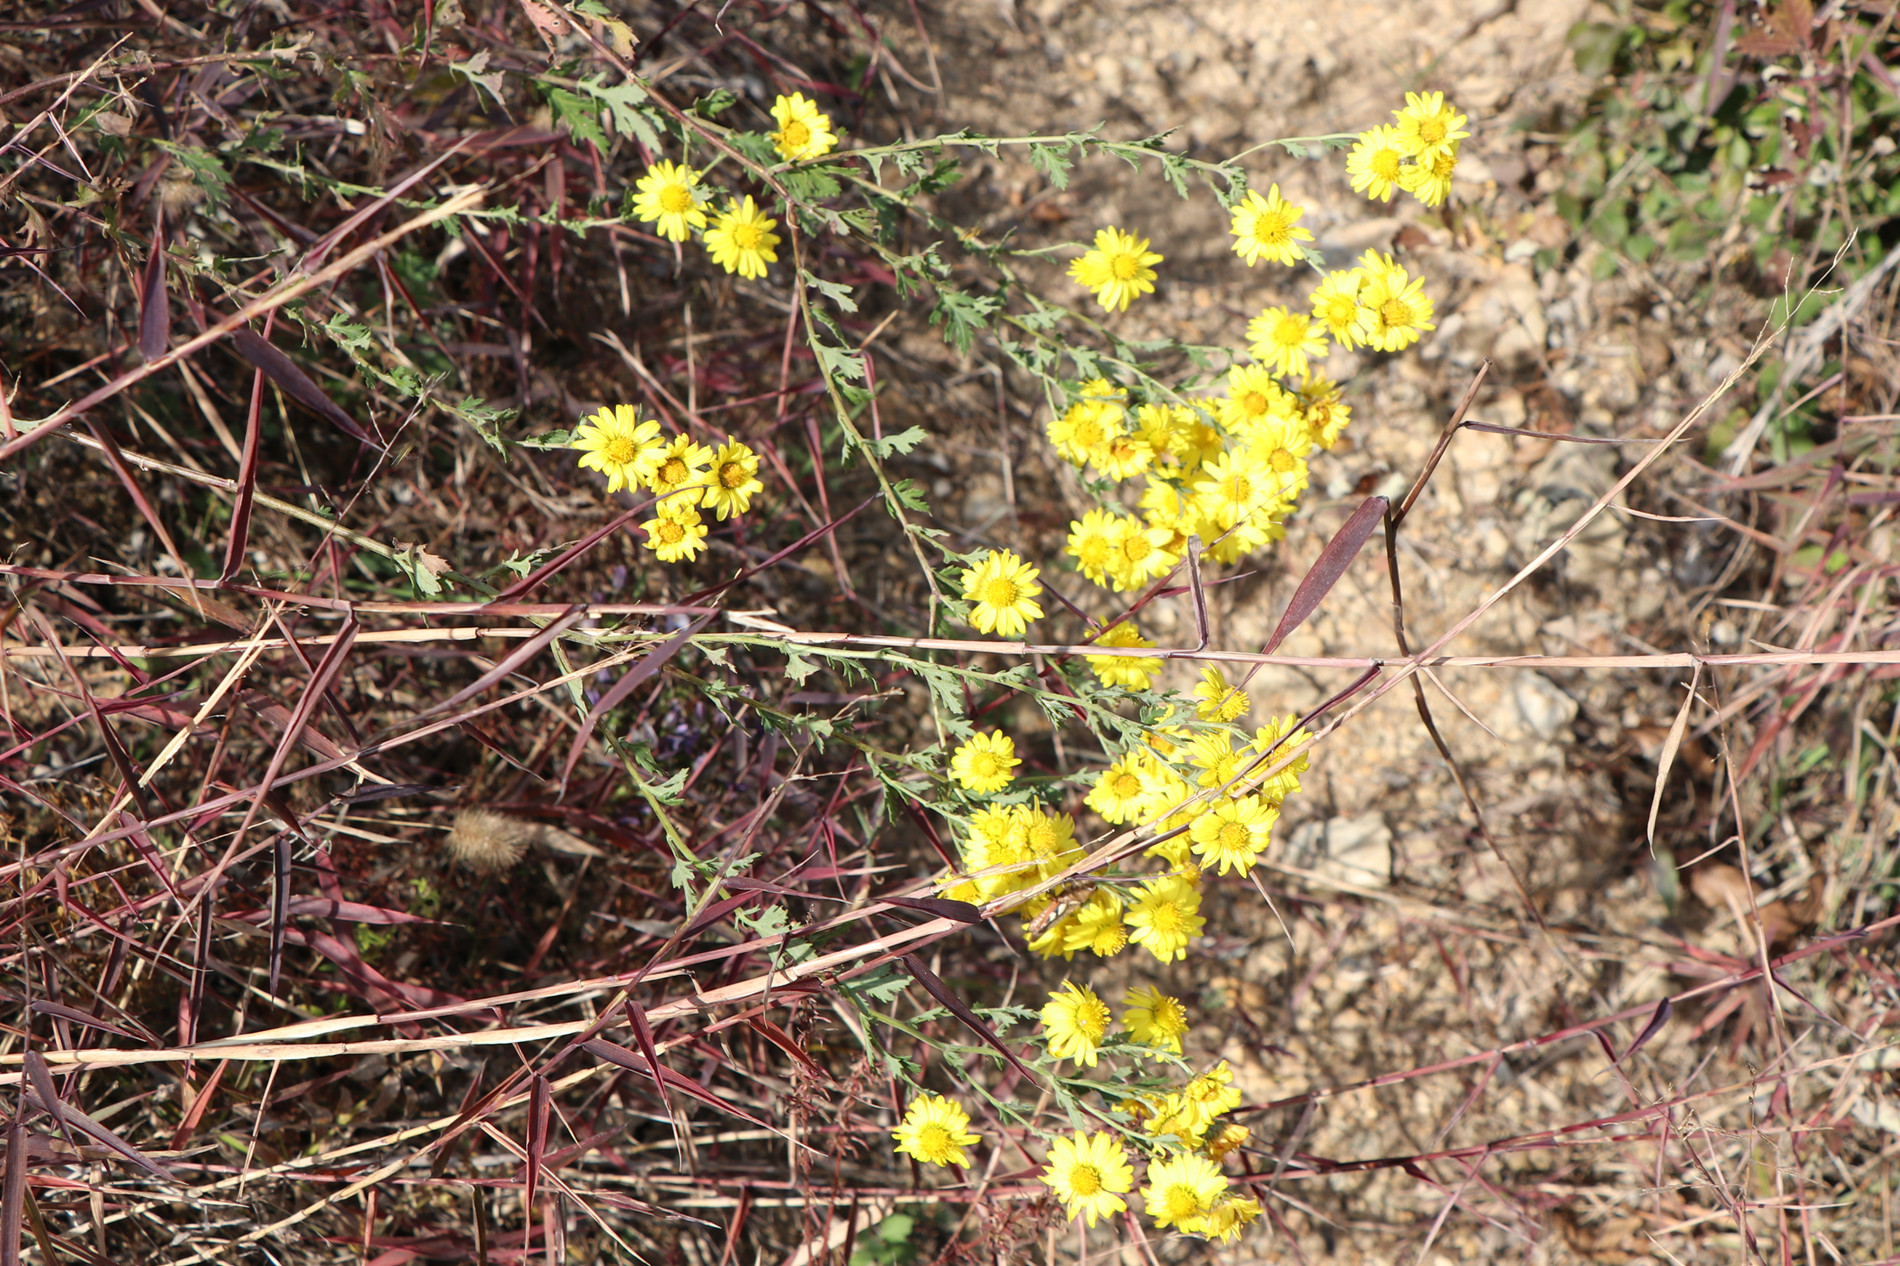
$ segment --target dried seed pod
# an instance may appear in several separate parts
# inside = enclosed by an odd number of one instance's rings
[[[518,861],[525,847],[539,833],[536,825],[484,809],[470,808],[458,813],[445,845],[453,858],[479,872],[492,873],[507,869]]]

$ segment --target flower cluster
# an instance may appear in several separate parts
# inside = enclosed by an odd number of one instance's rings
[[[600,410],[578,426],[570,445],[581,452],[578,465],[608,475],[608,493],[641,487],[655,494],[655,517],[643,523],[647,546],[663,561],[691,560],[704,549],[709,528],[700,510],[708,510],[722,521],[749,509],[753,496],[764,488],[758,476],[759,458],[748,446],[731,439],[715,448],[694,443],[688,436],[664,436],[657,421],[640,419],[634,405],[621,404]]]
[[[749,279],[764,278],[768,264],[777,262],[778,221],[766,215],[750,195],[729,199],[710,221],[706,209],[711,203],[712,193],[701,184],[701,173],[685,164],[663,160],[653,163],[637,182],[631,209],[640,221],[654,225],[657,233],[666,240],[683,244],[698,230],[713,261],[727,271]],[[779,128],[767,135],[778,153],[788,164],[818,158],[830,153],[839,140],[828,117],[800,93],[777,97],[770,112]]]
[[[1066,777],[1021,779],[1016,738],[1000,730],[969,731],[948,760],[957,861],[935,879],[945,896],[1020,916],[1029,949],[1077,968],[1137,946],[1165,966],[1186,960],[1206,925],[1202,901],[1211,885],[1249,875],[1267,852],[1287,797],[1300,791],[1312,737],[1289,712],[1252,724],[1248,685],[1209,665],[1189,695],[1146,693],[1140,726],[1107,743],[1107,762],[1081,781],[1081,808],[1070,802]],[[1197,537],[1209,561],[1228,564],[1283,535],[1309,482],[1311,454],[1334,446],[1351,418],[1338,387],[1314,368],[1335,347],[1400,353],[1436,327],[1423,283],[1388,255],[1369,249],[1351,267],[1327,271],[1296,206],[1274,185],[1231,206],[1232,249],[1248,264],[1310,265],[1319,276],[1303,310],[1269,306],[1247,325],[1247,358],[1231,367],[1217,396],[1146,398],[1104,377],[1076,385],[1046,429],[1053,451],[1085,474],[1100,503],[1070,523],[1064,554],[1087,580],[1116,594],[1147,591],[1179,565]],[[1094,1223],[1125,1211],[1141,1170],[1140,1197],[1155,1227],[1231,1241],[1263,1211],[1255,1199],[1232,1190],[1222,1162],[1249,1139],[1249,1129],[1227,1117],[1242,1101],[1225,1060],[1196,1073],[1184,1058],[1191,1017],[1181,1000],[1145,984],[1126,991],[1119,1014],[1083,979],[1071,977],[1049,994],[1039,1013],[1047,1061],[1113,1072],[1094,1086],[1112,1129],[1053,1138],[1041,1178],[1073,1217]],[[1445,200],[1466,120],[1436,94],[1409,94],[1395,124],[1363,133],[1347,162],[1355,189],[1381,199],[1402,188],[1432,206]],[[1043,615],[1041,568],[1008,550],[968,558],[960,577],[970,625],[982,633],[1018,639]],[[1152,291],[1161,257],[1138,235],[1108,226],[1069,271],[1111,312]],[[1082,658],[1106,691],[1153,692],[1164,662],[1127,612],[1094,628]],[[896,1136],[900,1150],[925,1161],[961,1164],[968,1117],[958,1105],[929,1094],[913,1101]],[[1142,832],[1147,847],[1138,860],[1093,865],[1088,830],[1099,822],[1105,834]]]
[[[1464,127],[1467,120],[1437,92],[1422,94],[1407,92],[1405,108],[1393,112],[1397,124],[1377,126],[1360,134],[1348,155],[1348,170],[1353,189],[1376,201],[1389,201],[1398,189],[1410,193],[1426,206],[1437,207],[1447,199],[1461,141],[1470,135]]]

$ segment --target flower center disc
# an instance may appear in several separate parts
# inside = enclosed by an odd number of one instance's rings
[[[1162,1202],[1164,1210],[1170,1221],[1174,1221],[1194,1215],[1200,1211],[1201,1203],[1193,1188],[1178,1185],[1169,1187]]]
[[[743,223],[734,227],[731,232],[731,241],[742,250],[756,250],[760,243],[760,231],[757,226],[749,223]]]
[[[726,464],[721,468],[719,479],[722,486],[728,489],[737,489],[746,482],[747,472],[743,465],[735,462]]]
[[[680,459],[675,457],[667,460],[659,472],[660,481],[670,487],[684,482],[687,474],[686,464]]]
[[[670,184],[661,189],[657,199],[664,212],[671,214],[679,214],[690,210],[695,203],[690,192],[684,185]]]
[[[611,463],[622,466],[631,464],[637,456],[637,445],[631,437],[617,436],[608,441],[602,452]]]
[[[1274,450],[1269,459],[1269,463],[1276,472],[1284,474],[1292,470],[1296,462],[1295,457],[1283,448]]]
[[[1132,254],[1121,254],[1114,257],[1111,266],[1111,271],[1118,280],[1127,281],[1135,277],[1139,267],[1138,262]]]
[[[1380,314],[1384,323],[1389,326],[1399,327],[1412,325],[1413,315],[1410,305],[1396,298],[1387,300],[1381,307]]]
[[[1400,164],[1400,155],[1396,150],[1386,149],[1377,152],[1373,157],[1370,164],[1372,172],[1381,179],[1389,181],[1396,180]]]
[[[1446,134],[1446,127],[1443,121],[1437,118],[1431,118],[1421,122],[1418,126],[1418,135],[1421,141],[1428,145],[1435,145],[1442,141]]]
[[[793,120],[786,123],[782,132],[783,139],[787,148],[795,150],[803,149],[811,141],[811,131],[803,121]]]
[[[947,1157],[952,1147],[950,1132],[940,1124],[931,1123],[923,1126],[918,1133],[919,1150],[928,1158]]]
[[[980,599],[996,607],[1012,607],[1019,601],[1020,591],[1015,582],[1003,577],[997,577],[989,581]]]
[[[659,534],[664,542],[670,544],[678,543],[686,535],[684,525],[672,520],[662,520]]]
[[[1231,852],[1239,851],[1248,847],[1249,831],[1238,822],[1229,822],[1222,827],[1219,837],[1219,844],[1225,850]]]
[[[1088,1197],[1098,1193],[1103,1188],[1099,1172],[1095,1166],[1087,1164],[1079,1164],[1074,1167],[1069,1176],[1070,1187],[1078,1197]]]

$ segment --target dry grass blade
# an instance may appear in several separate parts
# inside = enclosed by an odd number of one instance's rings
[[[1686,695],[1671,725],[1657,759],[1657,772],[1646,825],[1646,839],[1653,853],[1655,842],[1655,831],[1669,774],[1686,735],[1693,705],[1697,697],[1697,688],[1700,682],[1702,666],[1698,663],[1695,667]]]
[[[1297,587],[1286,609],[1260,653],[1269,657],[1289,635],[1309,618],[1342,577],[1369,537],[1379,526],[1390,504],[1382,495],[1367,499],[1353,512],[1329,541]]]
[[[935,973],[929,970],[915,954],[906,953],[901,956],[903,966],[919,984],[965,1026],[996,1052],[1032,1085],[1042,1085],[1042,1079],[1022,1062],[1002,1041],[993,1028],[965,1002],[954,994]]]
[[[139,350],[144,358],[149,361],[163,355],[170,342],[170,303],[166,272],[165,235],[162,208],[154,214],[153,227],[140,288]]]
[[[231,344],[239,354],[287,394],[338,429],[366,446],[380,447],[377,441],[365,431],[343,410],[298,366],[266,337],[248,328],[239,327],[230,333]]]

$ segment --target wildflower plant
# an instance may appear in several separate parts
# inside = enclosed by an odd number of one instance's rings
[[[1094,131],[991,139],[968,132],[871,145],[843,132],[840,101],[782,93],[739,110],[731,92],[681,106],[628,60],[634,33],[600,5],[522,7],[568,25],[587,65],[532,79],[560,136],[545,209],[531,214],[464,189],[431,202],[415,230],[451,220],[457,253],[488,262],[488,234],[533,229],[526,258],[598,232],[654,275],[711,281],[731,303],[786,313],[778,386],[746,397],[695,361],[698,331],[682,319],[677,394],[651,367],[661,352],[594,330],[628,372],[619,391],[536,433],[471,397],[455,403],[350,309],[280,309],[417,412],[430,403],[502,456],[558,461],[580,490],[566,503],[535,490],[539,509],[605,501],[611,516],[546,548],[466,569],[310,516],[410,579],[432,618],[472,605],[536,622],[518,652],[495,657],[456,702],[507,683],[544,650],[560,665],[558,724],[515,753],[458,714],[471,743],[526,772],[552,818],[579,803],[628,805],[616,842],[664,857],[663,878],[634,885],[657,909],[621,922],[661,945],[652,980],[695,979],[671,955],[715,924],[735,948],[704,951],[706,996],[631,1002],[647,971],[614,977],[614,1002],[557,1035],[573,1045],[522,1075],[532,1123],[522,1202],[529,1208],[550,1138],[555,1064],[578,1052],[731,1115],[753,1116],[662,1061],[686,1039],[653,1028],[738,997],[719,973],[769,969],[746,1028],[816,1078],[829,1076],[767,1011],[786,985],[832,991],[866,1057],[839,1134],[931,1171],[980,1169],[1003,1143],[1033,1152],[1053,1206],[1090,1227],[1117,1219],[1135,1198],[1154,1229],[1230,1241],[1262,1212],[1224,1168],[1249,1139],[1231,1070],[1195,1050],[1193,991],[1215,893],[1236,890],[1274,850],[1274,832],[1311,759],[1312,732],[1215,666],[1184,694],[1170,662],[1208,649],[1159,646],[1142,609],[1190,593],[1283,539],[1313,481],[1311,462],[1349,427],[1348,387],[1320,373],[1334,348],[1402,355],[1436,328],[1430,280],[1376,250],[1340,267],[1317,249],[1313,213],[1241,163],[1183,157],[1159,137],[1116,141]],[[932,433],[886,430],[863,308],[876,302],[917,308],[960,355],[980,345],[1034,382],[1041,401],[1034,441],[1072,474],[1081,501],[1047,554],[1030,537],[960,540],[933,522],[924,485],[893,473]],[[1194,251],[1163,224],[1090,224],[1084,241],[1029,245],[945,221],[935,198],[959,179],[958,154],[1008,148],[1063,188],[1076,162],[1108,155],[1222,207],[1229,249],[1262,289],[1252,320],[1224,349],[1142,338],[1143,307],[1170,288],[1169,261]],[[732,593],[794,553],[825,547],[847,601],[893,627],[882,593],[849,587],[835,537],[862,510],[917,567],[923,626],[856,635],[792,629]],[[1395,121],[1358,134],[1270,141],[1292,158],[1344,156],[1343,176],[1367,198],[1445,202],[1469,120],[1437,94],[1409,94]],[[915,953],[925,933],[881,931],[850,950],[831,943],[896,910],[924,916],[929,937],[986,920],[1072,974],[1025,1005],[973,1009]],[[718,811],[689,824],[681,808],[710,761],[671,758],[651,712],[667,690],[689,694],[705,729],[761,741],[768,797],[753,814]],[[813,822],[806,865],[838,884],[836,921],[793,915],[793,887],[752,875],[763,822],[790,800]],[[847,805],[866,841],[901,814],[940,852],[941,865],[882,901],[890,867],[840,861]],[[296,931],[300,945],[326,947],[371,1014],[468,1015],[429,989],[398,990],[327,933]],[[918,683],[932,733],[898,752],[861,733],[853,708]],[[605,541],[634,544],[586,600],[524,602]],[[277,872],[256,888],[282,955],[295,820],[272,847]],[[267,375],[303,404],[334,401],[254,346],[253,440]],[[797,687],[822,669],[852,688],[762,698],[760,661]],[[583,210],[566,200],[567,149],[593,159],[600,186]],[[1091,974],[1121,955],[1163,983],[1111,987]],[[869,495],[848,515],[832,503],[826,477],[849,469]],[[982,1076],[991,1058],[1009,1063],[1036,1095],[1004,1095]],[[395,925],[428,922],[334,899],[307,906]],[[520,860],[518,841],[462,857],[491,877]],[[499,101],[485,51],[449,65]],[[319,294],[322,251],[313,247],[287,297]],[[621,187],[608,190],[602,152],[640,155]],[[279,777],[309,710],[287,722],[267,777]],[[608,770],[570,801],[567,788],[592,752]],[[304,739],[335,770],[356,764],[333,741]],[[914,981],[942,1007],[919,1015],[899,1002]],[[941,1036],[948,1016],[983,1039],[965,1048]],[[144,356],[154,366],[168,353],[153,315]],[[380,774],[368,801],[417,789]],[[634,1051],[601,1034],[630,1023]],[[523,371],[522,408],[545,406]],[[324,659],[310,701],[337,680]],[[178,262],[149,246],[152,275]],[[235,528],[228,574],[247,557]],[[534,976],[555,931],[525,961]]]

